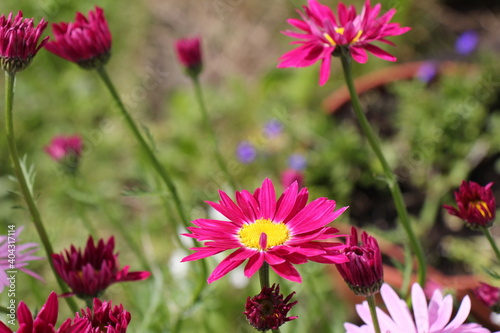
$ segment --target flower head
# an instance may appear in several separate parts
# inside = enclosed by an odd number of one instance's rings
[[[34,320],[31,312],[25,303],[21,301],[17,309],[17,317],[19,325],[18,333],[56,333],[55,326],[58,315],[58,301],[56,293],[51,292],[47,300],[38,313]],[[13,333],[13,331],[2,322],[0,320],[0,333]]]
[[[204,247],[191,248],[197,252],[186,257],[181,261],[190,261],[209,257],[227,250],[236,249],[220,263],[208,278],[208,284],[219,279],[248,259],[243,273],[248,277],[253,276],[266,261],[278,275],[286,279],[301,283],[301,277],[292,264],[303,264],[309,260],[322,263],[339,263],[347,261],[345,255],[338,253],[344,246],[338,243],[320,241],[341,235],[336,234],[338,230],[327,225],[338,217],[347,207],[335,210],[335,201],[320,197],[307,205],[308,193],[306,188],[299,190],[295,182],[276,200],[275,190],[272,181],[267,178],[253,194],[245,190],[236,193],[236,204],[224,191],[219,191],[221,199],[218,203],[207,202],[215,209],[224,215],[229,221],[206,219],[198,219],[191,222],[197,226],[188,228],[192,233],[183,235],[205,242]]]
[[[45,152],[53,159],[61,163],[65,169],[71,173],[74,173],[78,167],[79,161],[81,154],[83,146],[83,142],[81,137],[77,135],[73,136],[57,136],[52,139],[49,145],[44,148]]]
[[[0,65],[3,70],[13,73],[21,71],[25,69],[39,50],[47,41],[49,37],[44,38],[40,43],[38,43],[41,36],[47,25],[43,18],[35,28],[34,26],[33,19],[23,19],[23,15],[20,10],[14,19],[11,12],[6,18],[4,14],[0,18]]]
[[[86,69],[93,69],[105,65],[110,57],[111,42],[112,40],[108,25],[103,12],[102,8],[96,6],[94,11],[90,11],[87,19],[82,13],[77,12],[75,22],[66,23],[64,22],[52,24],[52,30],[56,41],[51,41],[44,46],[47,50],[69,61],[74,62]]]
[[[59,275],[68,285],[77,296],[85,299],[97,297],[110,285],[117,282],[143,280],[149,277],[150,273],[146,271],[133,272],[129,272],[129,265],[119,270],[118,254],[113,253],[114,249],[114,237],[110,237],[107,243],[100,239],[96,246],[91,235],[83,252],[81,249],[77,250],[74,246],[60,254],[53,254],[52,257],[55,269]]]
[[[494,221],[496,212],[496,205],[495,198],[491,189],[492,182],[489,183],[484,187],[472,181],[467,182],[463,181],[458,191],[454,192],[458,209],[448,205],[443,205],[449,214],[456,216],[464,220],[470,228],[484,227],[488,227],[492,225]]]
[[[93,298],[93,308],[82,309],[81,314],[77,313],[74,320],[69,319],[62,324],[58,332],[59,333],[85,332],[86,333],[99,333],[103,332],[110,333],[126,333],[128,325],[131,319],[131,314],[123,308],[121,304],[118,306],[112,307],[111,302],[102,301],[97,298]]]
[[[303,20],[289,19],[287,22],[303,32],[283,31],[285,35],[299,39],[291,44],[299,44],[299,47],[285,54],[280,59],[279,68],[291,67],[307,67],[321,60],[320,79],[320,85],[325,84],[329,78],[332,55],[338,53],[340,48],[347,48],[353,59],[360,63],[364,63],[368,60],[367,51],[384,60],[395,61],[395,57],[371,43],[375,41],[393,45],[386,37],[399,35],[411,30],[407,27],[402,27],[397,23],[388,23],[397,11],[393,8],[378,18],[381,8],[380,3],[371,8],[370,0],[365,2],[362,12],[358,15],[354,6],[346,7],[341,1],[338,6],[337,19],[329,7],[321,4],[314,0],[308,0],[308,6],[303,6],[305,13],[299,12]]]
[[[265,286],[260,293],[252,298],[248,297],[245,307],[245,314],[249,323],[259,331],[276,330],[286,322],[298,318],[297,316],[287,317],[288,311],[298,302],[296,301],[289,303],[295,292],[292,293],[285,298],[280,292],[279,285],[274,284],[270,288]]]
[[[283,132],[284,126],[282,122],[275,118],[273,118],[266,123],[263,129],[263,133],[264,133],[266,137],[270,139],[278,136]]]
[[[32,271],[27,269],[26,267],[30,261],[43,259],[42,257],[36,256],[33,254],[38,251],[38,243],[26,243],[22,244],[19,242],[20,238],[20,234],[25,227],[16,227],[14,234],[4,235],[0,236],[0,292],[2,292],[5,287],[9,286],[10,282],[9,277],[6,271],[11,270],[19,270],[36,278],[43,281],[42,277]],[[15,256],[15,260],[13,263],[12,256],[8,255],[13,253],[11,252],[14,251]],[[15,244],[15,250],[11,250],[13,244]]]
[[[236,151],[238,159],[239,159],[241,163],[248,164],[254,161],[257,155],[256,147],[249,142],[247,141],[242,141],[238,146]]]
[[[348,257],[349,261],[344,263],[335,265],[343,278],[356,295],[368,296],[378,292],[383,282],[383,270],[381,253],[376,239],[364,232],[362,233],[361,238],[362,244],[358,244],[358,235],[355,227],[351,227],[351,236],[346,239],[346,246],[342,252]]]
[[[495,312],[500,312],[500,288],[492,286],[488,284],[482,282],[480,286],[473,290],[476,297],[484,303],[484,304]]]
[[[175,47],[177,54],[178,58],[181,63],[186,69],[189,76],[196,78],[201,72],[203,67],[201,47],[201,37],[194,37],[192,38],[188,38],[180,39],[175,42]]]
[[[451,294],[444,297],[438,289],[434,293],[428,304],[423,290],[421,286],[416,283],[412,287],[413,318],[404,300],[399,298],[395,291],[388,284],[384,284],[381,289],[382,298],[388,311],[388,314],[377,307],[377,316],[379,321],[381,332],[402,333],[491,333],[488,329],[484,328],[477,324],[473,323],[464,324],[469,314],[471,307],[471,302],[468,296],[464,297],[454,319],[450,322],[453,309],[453,302]],[[356,306],[357,312],[365,324],[359,327],[350,323],[343,324],[347,333],[372,333],[374,330],[368,304],[366,301]]]
[[[460,35],[457,39],[455,43],[455,48],[457,53],[465,56],[471,54],[476,48],[478,44],[479,40],[479,36],[477,32],[469,30],[470,31],[466,31]]]

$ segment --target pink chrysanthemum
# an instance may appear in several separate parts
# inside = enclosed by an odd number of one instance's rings
[[[458,191],[454,191],[455,198],[458,208],[447,205],[442,205],[450,214],[456,216],[464,220],[469,228],[484,227],[489,227],[494,223],[496,212],[496,203],[495,198],[491,189],[493,183],[491,182],[484,187],[472,181],[463,181]]]
[[[371,8],[370,0],[366,1],[361,13],[357,15],[354,6],[346,7],[341,1],[338,6],[337,19],[329,7],[321,4],[314,0],[308,0],[308,6],[303,6],[305,13],[299,12],[303,20],[289,19],[288,23],[304,32],[299,33],[287,30],[284,34],[300,40],[291,43],[300,45],[299,47],[283,55],[280,59],[279,68],[292,67],[307,67],[321,60],[320,79],[320,85],[325,84],[329,78],[331,59],[334,52],[338,52],[337,47],[347,47],[354,60],[360,63],[364,63],[368,60],[367,51],[384,60],[395,61],[395,57],[371,43],[375,41],[393,45],[386,37],[399,35],[409,31],[410,27],[402,27],[397,23],[389,23],[396,12],[394,8],[377,18],[381,9],[380,3]]]
[[[351,236],[346,239],[346,246],[342,252],[348,257],[349,261],[345,263],[337,264],[336,266],[339,272],[350,288],[356,295],[360,295],[367,296],[372,295],[378,292],[383,282],[383,273],[382,256],[376,239],[365,232],[361,235],[362,244],[358,244],[358,236],[356,228],[351,227]]]
[[[11,12],[6,18],[4,14],[0,18],[0,67],[7,72],[15,73],[25,69],[40,49],[47,41],[49,37],[44,38],[40,43],[38,43],[41,36],[47,25],[43,18],[36,28],[34,26],[33,19],[23,18],[23,14],[20,10],[14,19]]]
[[[112,40],[111,34],[102,8],[96,6],[94,11],[90,11],[87,19],[82,13],[77,12],[75,22],[68,23],[64,22],[52,24],[52,29],[55,39],[44,46],[48,51],[69,61],[74,62],[86,69],[93,69],[104,65],[109,59]]]
[[[412,287],[413,318],[408,308],[405,300],[400,299],[396,293],[388,284],[384,284],[381,289],[381,294],[389,315],[377,307],[377,316],[379,321],[381,332],[400,333],[491,333],[488,329],[482,327],[478,324],[472,323],[464,324],[470,312],[471,304],[469,297],[465,296],[454,319],[450,322],[453,309],[453,300],[451,295],[447,295],[443,298],[442,292],[436,289],[428,305],[423,289],[416,282]],[[366,301],[356,307],[358,313],[361,318],[366,324],[359,327],[350,323],[343,324],[347,333],[373,333],[374,330],[368,304]]]
[[[87,333],[126,333],[132,315],[122,307],[121,303],[119,306],[112,307],[111,302],[102,301],[97,298],[93,298],[93,308],[82,309],[81,314],[77,313],[74,320],[69,319],[64,322],[58,332],[59,333],[72,333],[76,332]]]
[[[21,301],[17,309],[17,316],[19,327],[16,333],[56,333],[55,327],[58,315],[58,302],[57,295],[52,291],[47,300],[38,313],[34,320],[31,312],[25,303]],[[13,331],[2,322],[0,320],[0,333],[13,333]],[[80,331],[72,331],[76,333]]]
[[[480,287],[477,287],[474,291],[475,296],[484,303],[484,304],[495,312],[500,312],[500,288],[492,286],[483,282],[482,281]]]
[[[236,193],[236,203],[232,201],[225,192],[219,191],[221,199],[219,203],[207,202],[231,221],[225,221],[206,219],[198,219],[191,222],[197,226],[188,228],[192,233],[183,235],[194,238],[201,242],[205,241],[204,247],[191,248],[197,252],[188,256],[181,261],[190,261],[209,257],[227,250],[236,249],[220,263],[208,278],[208,284],[219,279],[248,259],[244,272],[247,277],[253,276],[265,262],[279,275],[291,281],[301,282],[301,277],[292,264],[303,264],[309,260],[317,262],[333,264],[347,261],[345,255],[338,253],[344,246],[339,243],[317,241],[341,236],[336,234],[339,230],[326,226],[345,211],[347,207],[335,210],[336,201],[321,197],[308,204],[308,190],[304,188],[298,191],[297,182],[288,187],[276,202],[274,184],[268,179],[252,194],[245,190]]]
[[[21,271],[43,281],[42,277],[32,271],[27,269],[26,267],[30,261],[43,259],[42,257],[36,256],[33,254],[38,251],[38,243],[25,243],[23,244],[19,243],[20,238],[20,234],[24,228],[23,226],[16,228],[16,229],[13,235],[7,236],[0,236],[0,292],[2,292],[4,288],[10,284],[9,275],[6,271]]]
[[[59,275],[68,285],[77,296],[85,299],[97,297],[110,285],[118,282],[143,280],[149,277],[150,273],[146,271],[129,272],[129,265],[119,270],[118,255],[114,253],[114,237],[110,237],[107,243],[101,238],[95,246],[92,237],[89,237],[84,251],[71,246],[70,250],[60,254],[53,254],[52,257],[55,269]]]

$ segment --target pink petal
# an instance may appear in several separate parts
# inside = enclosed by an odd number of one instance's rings
[[[250,257],[248,262],[244,270],[244,275],[249,278],[251,277],[261,268],[264,261],[264,255],[261,251],[257,251],[252,257]]]
[[[290,263],[286,262],[283,263],[278,265],[270,265],[270,266],[276,273],[282,277],[291,281],[301,283],[302,281],[301,277],[297,270]]]
[[[422,289],[419,284],[415,283],[412,287],[412,297],[413,309],[417,331],[420,332],[429,332],[429,315],[427,307],[427,301],[424,293]]]
[[[397,58],[380,48],[374,45],[368,44],[367,43],[364,47],[365,49],[374,55],[384,60],[391,61],[393,62],[397,60]]]
[[[274,187],[270,179],[266,178],[263,183],[259,195],[260,211],[260,215],[259,217],[264,219],[273,220],[275,214],[276,208],[276,196]]]

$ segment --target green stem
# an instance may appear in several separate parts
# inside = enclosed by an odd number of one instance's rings
[[[483,228],[485,227],[481,228],[481,229],[491,245],[491,246],[495,253],[497,259],[500,263],[500,252],[498,247],[489,230],[489,228]]]
[[[0,313],[2,313],[9,314],[10,312],[8,308],[4,306],[0,306]]]
[[[5,111],[6,133],[10,156],[14,169],[15,174],[19,184],[22,195],[26,203],[34,225],[46,252],[47,259],[59,285],[63,293],[68,293],[69,291],[64,283],[56,272],[52,259],[53,249],[44,226],[39,212],[22,168],[19,157],[15,140],[13,116],[12,112],[13,108],[13,103],[15,79],[15,73],[5,72]],[[73,298],[66,297],[65,299],[72,312],[77,312],[78,308]]]
[[[269,276],[269,264],[266,262],[264,262],[259,270],[259,276],[261,289],[263,289],[265,287],[270,287]]]
[[[228,180],[233,189],[234,190],[238,190],[237,185],[234,179],[229,171],[220,151],[218,140],[214,130],[210,122],[208,113],[204,102],[201,85],[199,81],[198,77],[194,77],[193,80],[195,91],[196,98],[200,108],[202,114],[204,125],[211,138],[214,149],[215,158],[218,164],[220,169],[225,173]]]
[[[175,185],[170,176],[156,157],[151,148],[144,138],[135,122],[125,107],[119,96],[119,95],[104,67],[97,67],[97,72],[110,92],[117,106],[130,129],[155,170],[158,174],[170,192],[174,201],[175,206],[184,226],[189,226],[189,222],[182,206],[182,204]]]
[[[408,214],[399,185],[393,172],[386,160],[382,152],[380,144],[376,135],[365,115],[362,109],[354,84],[351,65],[351,57],[348,49],[343,46],[341,54],[341,59],[346,83],[350,94],[354,112],[367,139],[372,149],[376,155],[382,166],[385,174],[386,181],[390,190],[401,223],[408,237],[411,247],[417,258],[418,264],[418,282],[424,287],[426,278],[426,261],[422,246],[412,229]]]
[[[174,204],[185,228],[187,228],[190,224],[185,213],[175,185],[170,176],[161,164],[141,133],[138,127],[120,99],[119,95],[106,71],[104,67],[97,67],[97,72],[105,84],[112,96],[118,109],[119,109],[127,124],[157,173],[170,192],[174,202]],[[202,272],[199,284],[193,295],[192,301],[185,311],[186,312],[198,303],[201,297],[202,292],[207,284],[203,278],[208,275],[208,269],[205,260],[199,260]],[[184,315],[180,315],[178,319],[174,327],[174,328],[180,327]],[[193,239],[195,246],[197,242]],[[175,328],[173,333],[178,331]]]
[[[368,295],[370,296],[366,296],[368,303],[373,324],[374,330],[375,328],[375,333],[381,333],[380,327],[378,319],[376,312],[376,308],[375,299],[374,295]]]

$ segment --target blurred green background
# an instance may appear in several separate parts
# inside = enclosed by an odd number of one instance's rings
[[[161,161],[174,177],[190,219],[203,218],[210,214],[206,200],[218,200],[218,188],[232,192],[214,160],[191,85],[174,57],[173,40],[199,34],[203,39],[204,71],[201,77],[205,99],[226,160],[233,164],[233,174],[241,189],[255,190],[267,176],[278,186],[281,172],[287,168],[290,155],[299,153],[306,158],[305,183],[313,197],[326,196],[350,208],[337,222],[341,225],[355,224],[398,244],[404,243],[404,235],[397,225],[396,215],[378,163],[367,146],[347,105],[328,113],[322,101],[343,85],[340,62],[333,60],[331,81],[323,87],[318,86],[319,66],[299,69],[276,69],[277,59],[290,48],[290,39],[279,32],[289,28],[286,22],[305,1],[250,1],[240,0],[100,2],[58,0],[8,1],[0,5],[3,13],[22,10],[25,17],[46,18],[49,22],[72,21],[77,10],[86,14],[96,4],[104,9],[113,37],[112,56],[107,68],[130,112],[150,135]],[[131,332],[169,332],[179,316],[185,316],[183,332],[253,332],[242,314],[245,300],[259,291],[256,277],[248,281],[240,270],[206,287],[202,302],[185,312],[200,272],[196,263],[177,263],[187,252],[180,250],[176,237],[182,230],[167,194],[144,159],[95,72],[87,71],[42,50],[26,70],[17,76],[14,110],[19,150],[36,169],[36,189],[39,207],[56,253],[72,245],[85,246],[89,224],[96,230],[95,237],[116,237],[120,261],[135,270],[151,269],[154,275],[146,281],[112,285],[104,296],[132,312]],[[410,76],[405,80],[386,81],[384,71],[378,77],[383,82],[361,96],[369,118],[381,134],[385,153],[398,175],[418,234],[422,236],[430,264],[449,274],[481,273],[481,266],[490,265],[490,256],[472,257],[469,246],[484,246],[482,238],[464,228],[460,222],[443,214],[441,205],[452,201],[452,191],[466,178],[483,184],[498,180],[500,141],[499,99],[500,71],[497,62],[500,47],[498,6],[491,2],[410,1],[382,0],[382,9],[397,8],[394,21],[413,28],[409,33],[391,39],[398,47],[385,48],[398,57],[398,64],[429,60],[439,70],[429,83]],[[282,332],[341,332],[344,320],[355,320],[353,304],[342,300],[329,269],[312,263],[298,268],[305,280],[301,285],[281,280],[283,293],[297,292],[298,305],[289,313],[300,318],[284,326]],[[26,210],[16,209],[22,201],[15,193],[17,185],[8,178],[12,173],[5,137],[0,139],[0,223],[5,227],[10,224],[26,225],[21,241],[38,241]],[[86,143],[78,176],[66,176],[42,149],[56,135],[80,134]],[[17,300],[24,300],[33,310],[41,305],[56,285],[45,259],[29,265],[46,279],[46,284],[19,274]],[[455,52],[455,39],[468,29],[479,33],[478,49],[466,57]],[[353,66],[357,77],[396,65],[371,56],[368,64]],[[257,158],[249,164],[239,162],[236,151],[241,140],[254,144]],[[270,120],[279,120],[284,130],[276,136],[266,135],[265,126]],[[71,315],[64,302],[60,301],[60,321]],[[211,271],[220,258],[207,260]],[[337,1],[322,1],[336,9]],[[360,8],[363,1],[346,1]],[[6,294],[1,294],[0,303],[6,302]],[[500,187],[493,186],[498,198]]]

